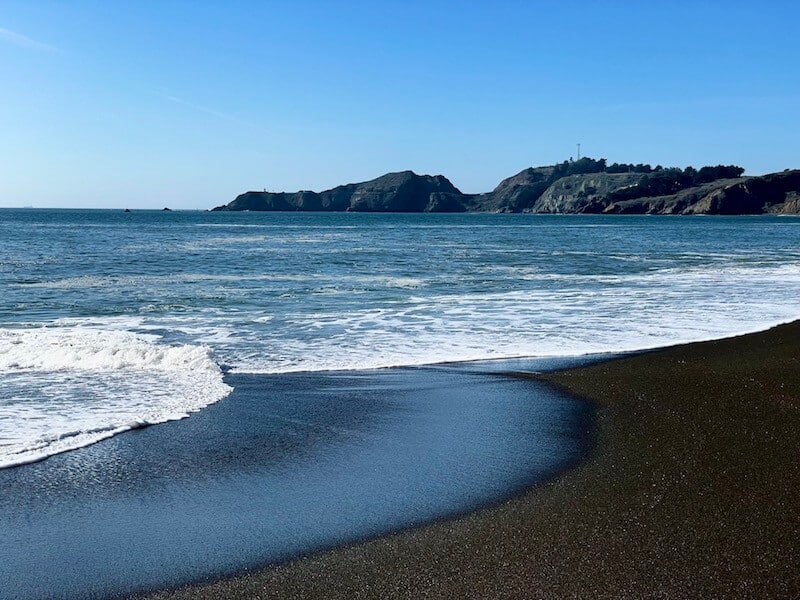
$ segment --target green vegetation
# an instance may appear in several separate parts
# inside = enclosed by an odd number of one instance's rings
[[[606,159],[602,158],[597,160],[587,157],[574,161],[568,161],[555,165],[552,173],[548,180],[548,184],[567,176],[597,173],[642,173],[642,177],[636,185],[615,192],[609,200],[618,201],[642,197],[649,197],[673,194],[685,189],[720,179],[735,178],[740,177],[744,172],[744,168],[733,165],[704,166],[698,170],[690,166],[683,169],[673,167],[665,168],[660,165],[653,167],[648,164],[638,164],[614,163],[608,166]]]

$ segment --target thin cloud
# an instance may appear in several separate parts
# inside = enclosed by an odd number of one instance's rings
[[[177,104],[183,105],[198,111],[215,116],[221,119],[240,122],[247,124],[236,117],[225,113],[188,102],[178,97],[170,95],[163,96],[168,100]]]
[[[186,101],[176,96],[159,93],[163,98],[169,101],[192,109],[201,112],[211,115],[220,119],[236,123],[243,126],[266,132],[264,128],[258,125],[229,114],[212,109]]]
[[[0,40],[19,47],[43,51],[59,51],[59,49],[55,47],[33,39],[21,34],[5,28],[0,27]]]

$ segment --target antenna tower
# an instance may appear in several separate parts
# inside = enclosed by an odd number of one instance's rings
[[[581,144],[579,142],[577,145],[577,160],[580,160],[581,157],[580,152],[580,148]]]

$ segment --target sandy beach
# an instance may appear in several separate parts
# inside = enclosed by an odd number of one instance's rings
[[[461,517],[222,580],[147,596],[153,600],[204,598],[573,598],[796,597],[800,594],[800,392],[800,323],[796,322],[756,334],[668,348],[547,375],[534,375],[596,404],[595,419],[589,434],[595,446],[585,462],[505,503]]]

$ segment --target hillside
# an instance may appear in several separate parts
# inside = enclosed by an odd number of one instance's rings
[[[387,174],[367,182],[344,185],[318,193],[307,191],[292,193],[246,192],[227,205],[215,208],[214,210],[243,211],[348,211],[371,212],[460,212],[466,210],[463,202],[464,196],[449,180],[442,176],[418,175],[410,171]]]

